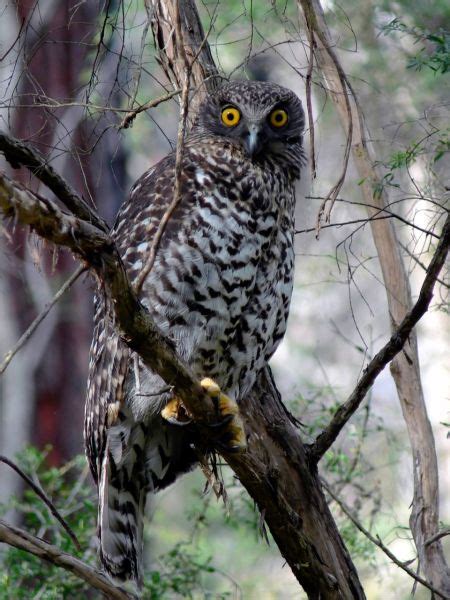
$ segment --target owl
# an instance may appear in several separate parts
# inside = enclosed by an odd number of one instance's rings
[[[304,114],[300,100],[293,92],[275,84],[263,82],[233,81],[222,86],[202,102],[183,148],[179,203],[167,223],[152,267],[139,290],[140,298],[156,323],[210,395],[218,400],[225,443],[230,450],[245,447],[245,438],[238,412],[239,401],[248,393],[285,334],[293,283],[294,259],[294,187],[304,161],[303,142]],[[102,289],[96,294],[93,341],[91,346],[85,424],[86,452],[98,491],[98,528],[100,560],[106,573],[114,579],[141,581],[143,517],[147,495],[167,487],[180,475],[194,468],[206,446],[184,408],[168,384],[143,364],[116,332],[113,309]],[[119,212],[112,233],[131,281],[136,282],[145,267],[156,230],[174,196],[175,153],[171,153],[139,178]]]

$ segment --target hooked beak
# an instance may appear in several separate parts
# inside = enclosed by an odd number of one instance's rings
[[[248,131],[243,140],[244,146],[246,150],[250,157],[252,157],[259,153],[262,147],[260,131],[260,125],[255,123],[248,125]]]

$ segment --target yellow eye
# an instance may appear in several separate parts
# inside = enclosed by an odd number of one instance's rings
[[[232,127],[236,126],[239,122],[241,117],[241,113],[237,108],[233,107],[227,107],[222,110],[221,117],[223,124],[228,127]]]
[[[286,111],[282,109],[275,109],[270,115],[269,119],[272,126],[275,127],[279,128],[285,126],[288,121],[288,115]]]

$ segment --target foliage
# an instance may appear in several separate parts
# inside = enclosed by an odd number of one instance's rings
[[[73,554],[85,562],[95,564],[95,550],[92,545],[91,541],[95,532],[96,504],[92,489],[87,482],[86,460],[80,455],[61,467],[49,467],[47,459],[50,448],[42,452],[30,446],[17,457],[17,464],[40,486],[58,509],[74,531],[83,550],[79,553],[66,533],[56,521],[42,501],[32,490],[25,489],[22,499],[13,498],[10,504],[1,508],[5,512],[9,509],[14,509],[20,512],[23,517],[23,525],[28,532],[42,538],[55,545],[63,551]],[[47,600],[76,598],[91,588],[69,573],[49,564],[45,566],[45,578],[43,578],[43,564],[41,559],[15,548],[8,548],[3,556],[3,568],[0,577],[0,600],[27,599],[37,597]]]
[[[60,467],[48,466],[49,446],[44,452],[30,446],[17,457],[17,464],[43,489],[73,530],[80,543],[82,551],[77,551],[69,537],[56,521],[42,501],[32,490],[25,489],[22,499],[13,498],[10,504],[2,507],[2,514],[11,509],[19,511],[23,518],[23,526],[30,533],[46,540],[65,552],[69,553],[92,565],[96,564],[95,534],[97,505],[94,491],[89,482],[85,456],[80,455]],[[0,600],[27,600],[32,597],[44,600],[72,600],[87,594],[92,598],[92,588],[65,570],[50,564],[43,563],[41,559],[19,549],[8,546],[0,557],[2,568],[0,574]],[[177,544],[158,558],[159,569],[149,569],[144,584],[144,600],[156,600],[163,598],[195,598],[204,597],[204,575],[214,575],[216,570],[211,563],[211,558],[202,556],[191,539]],[[226,597],[227,593],[214,595],[217,599]]]
[[[440,28],[433,32],[423,27],[418,26],[410,27],[403,23],[399,18],[396,18],[386,25],[381,29],[387,34],[396,31],[408,34],[413,37],[416,44],[420,43],[424,44],[417,53],[409,57],[407,67],[420,71],[425,67],[430,69],[436,73],[444,74],[450,70],[450,31]]]

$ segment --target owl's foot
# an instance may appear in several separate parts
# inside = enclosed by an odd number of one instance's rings
[[[212,400],[216,407],[219,414],[219,422],[209,426],[216,431],[217,435],[214,435],[217,447],[227,452],[239,452],[245,449],[246,445],[246,438],[243,423],[239,413],[239,409],[236,402],[222,392],[218,384],[210,378],[206,377],[199,383],[205,392]]]
[[[176,397],[169,401],[165,407],[161,412],[161,416],[172,424],[180,426],[184,426],[190,424],[192,421],[192,419],[187,412],[184,406],[179,398]]]

